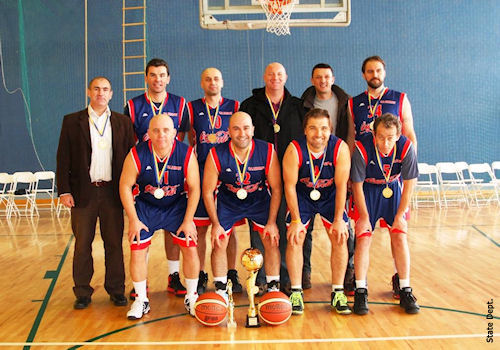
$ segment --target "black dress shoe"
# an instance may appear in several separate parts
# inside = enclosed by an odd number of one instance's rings
[[[110,295],[110,299],[114,304],[116,306],[126,306],[128,302],[124,294],[112,294],[114,295]]]
[[[77,297],[77,298],[74,304],[74,309],[84,309],[88,307],[88,306],[91,302],[91,298],[89,297]]]

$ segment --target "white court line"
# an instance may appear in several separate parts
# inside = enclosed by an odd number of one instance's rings
[[[391,337],[377,337],[355,338],[340,338],[318,339],[280,339],[258,340],[226,340],[218,341],[214,340],[204,341],[176,341],[154,342],[44,342],[22,343],[0,343],[0,346],[83,346],[87,345],[91,346],[128,346],[151,345],[171,346],[192,345],[220,345],[243,344],[275,344],[298,343],[321,343],[364,342],[387,341],[429,340],[430,339],[448,339],[471,338],[485,338],[487,334],[452,334],[448,335],[435,335],[413,336]],[[500,333],[495,333],[492,337],[499,337]]]

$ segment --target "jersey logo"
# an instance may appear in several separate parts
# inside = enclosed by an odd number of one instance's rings
[[[227,169],[224,171],[228,172],[232,172],[233,171],[229,168],[225,168]]]
[[[365,105],[362,101],[359,105],[359,107],[365,106]]]
[[[147,117],[148,115],[148,113],[143,113],[142,117]]]
[[[368,163],[371,165],[376,165],[374,161],[372,160]]]
[[[152,167],[148,165],[145,170],[147,171],[148,170],[152,170]]]

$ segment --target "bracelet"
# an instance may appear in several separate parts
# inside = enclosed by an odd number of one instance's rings
[[[301,220],[299,219],[295,220],[291,220],[291,223],[301,223]]]

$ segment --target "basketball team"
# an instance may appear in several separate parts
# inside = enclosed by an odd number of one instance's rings
[[[202,98],[190,102],[167,91],[171,75],[167,62],[157,58],[150,60],[145,70],[146,92],[129,100],[123,114],[111,111],[108,105],[113,93],[110,81],[104,76],[93,77],[86,90],[90,101],[87,109],[64,116],[57,154],[57,185],[61,203],[71,209],[71,220],[75,243],[73,265],[75,309],[85,309],[91,304],[93,267],[92,248],[98,218],[105,254],[105,288],[115,306],[127,306],[122,244],[125,210],[128,220],[128,238],[130,245],[130,274],[133,284],[129,297],[134,300],[126,318],[137,321],[150,311],[147,276],[149,247],[155,231],[165,230],[164,242],[169,272],[166,291],[183,298],[186,309],[193,316],[196,299],[207,290],[208,276],[205,266],[206,236],[210,231],[211,263],[215,291],[227,300],[227,281],[231,280],[233,293],[243,292],[236,269],[238,259],[238,239],[233,227],[249,224],[251,245],[264,253],[264,263],[256,282],[260,294],[280,290],[289,296],[293,315],[304,313],[304,289],[311,288],[312,231],[315,217],[318,213],[331,242],[331,306],[337,313],[365,315],[369,312],[367,280],[370,245],[377,220],[389,231],[395,273],[392,277],[393,295],[407,314],[416,314],[420,310],[410,286],[410,256],[407,238],[408,228],[406,217],[417,176],[417,143],[410,103],[405,93],[387,88],[384,84],[386,73],[384,59],[373,55],[363,61],[361,71],[367,83],[367,90],[352,98],[336,84],[333,68],[322,62],[312,67],[311,85],[300,98],[291,95],[285,86],[288,74],[282,64],[273,62],[266,67],[263,75],[264,87],[253,89],[251,96],[242,102],[222,97],[223,77],[217,68],[206,68],[201,74]],[[347,295],[355,295],[352,311],[348,304]],[[179,277],[181,251],[184,285]]]

